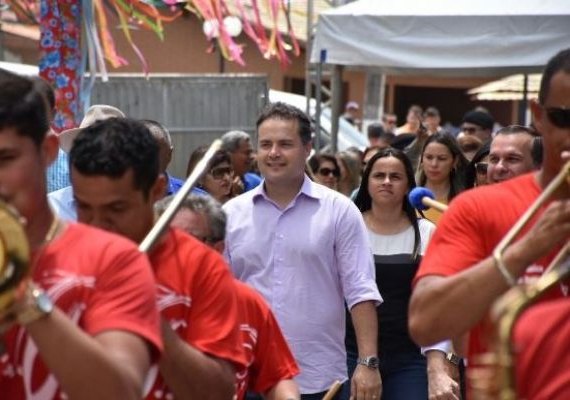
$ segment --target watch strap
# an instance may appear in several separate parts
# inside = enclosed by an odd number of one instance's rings
[[[19,324],[24,326],[41,318],[48,315],[53,310],[53,305],[47,294],[43,290],[32,284],[31,283],[27,290],[25,304],[20,312],[17,313],[17,320]]]
[[[459,365],[461,358],[456,354],[452,352],[447,352],[446,355],[446,360],[451,363],[455,365]]]

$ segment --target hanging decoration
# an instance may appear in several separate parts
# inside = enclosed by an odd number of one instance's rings
[[[56,115],[53,129],[60,131],[77,125],[88,102],[95,77],[99,74],[104,81],[108,79],[107,63],[115,68],[127,65],[127,60],[117,53],[109,20],[111,16],[119,20],[119,28],[136,55],[145,74],[150,73],[150,67],[132,37],[131,32],[133,26],[153,31],[161,40],[166,40],[163,24],[175,20],[185,12],[191,12],[203,22],[206,39],[211,41],[226,59],[245,66],[242,44],[237,43],[236,38],[242,30],[255,44],[266,59],[277,59],[284,69],[291,62],[288,53],[292,52],[297,57],[300,53],[299,45],[293,31],[288,9],[289,0],[4,0],[6,7],[20,23],[40,25],[40,75],[56,88]],[[286,23],[288,39],[279,31],[278,21],[284,17]],[[262,22],[262,9],[269,18],[270,24]]]

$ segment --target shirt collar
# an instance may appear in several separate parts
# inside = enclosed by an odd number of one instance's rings
[[[295,199],[302,195],[315,199],[319,199],[323,197],[323,192],[321,187],[315,183],[305,174],[303,182],[301,187],[299,191],[295,197]],[[257,199],[262,198],[271,201],[267,194],[265,190],[265,178],[258,186],[251,190],[253,196],[252,199],[255,202]]]

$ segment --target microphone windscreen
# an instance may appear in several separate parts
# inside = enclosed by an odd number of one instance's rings
[[[422,201],[423,197],[428,197],[434,199],[434,195],[432,191],[424,187],[416,187],[412,189],[408,195],[408,199],[411,205],[415,208],[422,211],[427,209],[430,207],[425,206]]]

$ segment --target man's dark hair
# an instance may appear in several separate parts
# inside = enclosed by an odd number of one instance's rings
[[[544,105],[549,93],[550,83],[554,75],[560,71],[563,71],[570,74],[570,48],[561,51],[549,60],[543,72],[540,87],[538,98],[540,104]]]
[[[110,118],[105,120],[98,121],[82,130],[74,141],[73,146],[69,154],[70,165],[83,175],[92,176],[101,175],[116,179],[122,177],[131,167],[133,171],[135,189],[141,190],[146,199],[159,174],[159,148],[156,140],[142,122],[127,118]]]
[[[367,126],[367,136],[369,139],[373,138],[377,139],[384,135],[385,131],[382,124],[380,123],[373,123]]]
[[[40,85],[37,81],[20,76],[1,69],[0,70],[0,129],[13,128],[19,135],[28,137],[38,146],[42,143],[49,129],[49,121],[48,102]]]
[[[256,123],[256,128],[259,129],[259,126],[265,121],[269,119],[277,119],[297,121],[301,140],[304,145],[310,142],[312,137],[312,129],[310,120],[305,113],[296,107],[282,102],[276,102],[268,105],[261,113]]]

